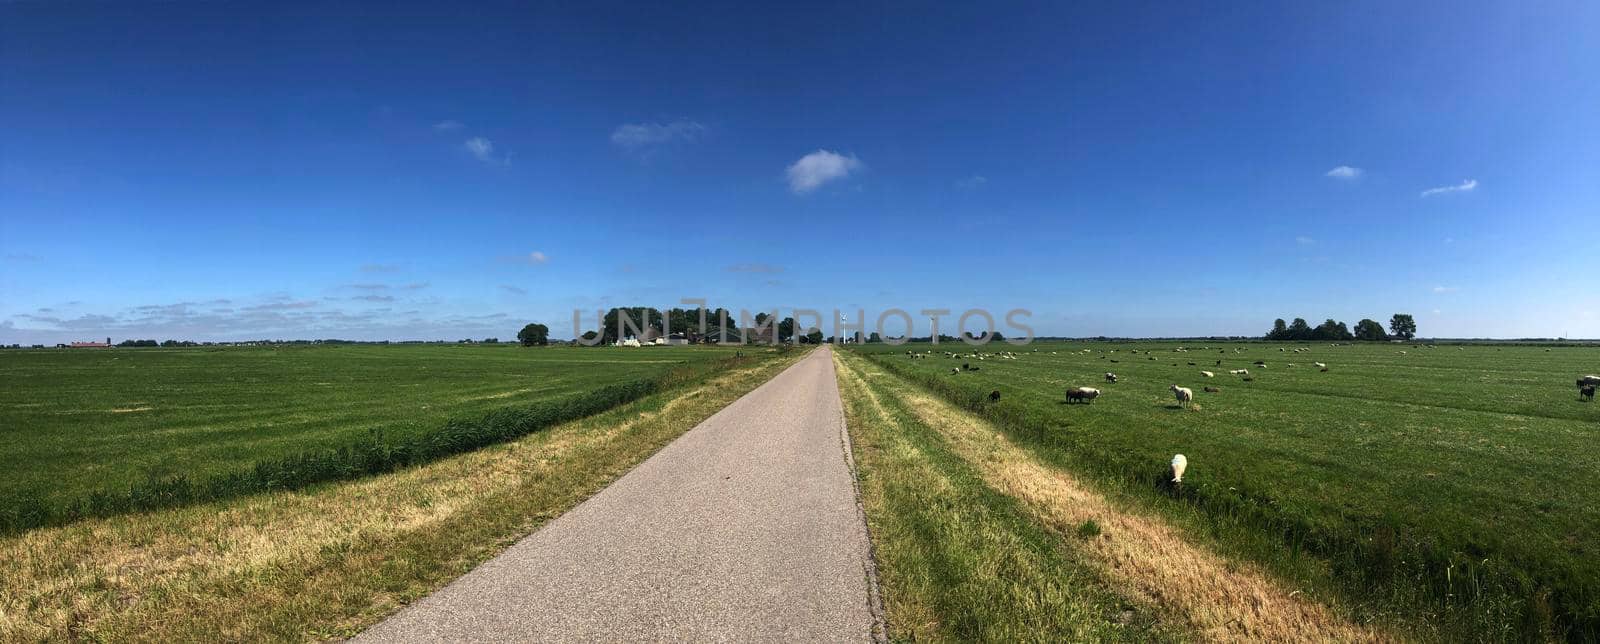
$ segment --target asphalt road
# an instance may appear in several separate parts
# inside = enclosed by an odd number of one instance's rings
[[[825,346],[697,426],[596,495],[470,573],[358,636],[356,641],[734,641],[856,641],[873,639],[878,615],[868,539],[857,497],[830,348]]]

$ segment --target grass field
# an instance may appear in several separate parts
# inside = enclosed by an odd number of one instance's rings
[[[1304,353],[1279,352],[1292,345],[1185,343],[1186,353],[1170,342],[1036,344],[1017,351],[1017,359],[945,358],[944,350],[972,353],[966,345],[869,346],[861,350],[876,364],[996,423],[1009,439],[1046,464],[1160,512],[1227,555],[1257,561],[1299,585],[1326,587],[1352,602],[1359,621],[1404,622],[1411,632],[1451,638],[1595,637],[1600,625],[1600,504],[1593,503],[1593,447],[1600,436],[1600,405],[1579,403],[1574,378],[1600,370],[1600,349],[1581,347],[1474,346],[1312,345]],[[1181,490],[1167,485],[1167,463],[1175,452],[1187,455],[1190,466]],[[1105,393],[1091,404],[1065,404],[1063,392],[1068,386],[1093,386]],[[1167,387],[1175,383],[1196,391],[1193,409],[1178,409]],[[908,359],[906,349],[934,352],[926,359]],[[1225,372],[1248,367],[1252,383]],[[980,370],[949,373],[966,362]],[[1102,380],[1108,370],[1120,376],[1115,384]],[[1310,366],[1315,360],[1329,364],[1328,373]],[[986,399],[991,390],[1002,393],[997,404]],[[981,352],[1014,350],[1002,344]]]
[[[600,413],[482,448],[381,475],[125,515],[93,518],[0,538],[0,642],[73,641],[211,642],[216,641],[320,641],[348,637],[459,576],[592,495],[685,432],[800,359],[804,352],[761,352],[760,356]]]
[[[438,345],[331,346],[11,351],[0,353],[0,463],[0,499],[34,498],[54,506],[97,491],[125,489],[143,481],[180,476],[193,480],[239,472],[257,462],[349,445],[380,430],[387,440],[402,441],[436,430],[451,420],[489,413],[493,410],[577,398],[605,386],[660,379],[676,368],[732,356],[736,349],[700,348],[637,349]]]

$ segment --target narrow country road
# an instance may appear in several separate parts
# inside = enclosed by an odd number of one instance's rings
[[[359,635],[356,641],[684,641],[856,641],[873,639],[877,613],[867,534],[858,506],[830,346],[825,346],[697,426],[601,492],[460,579]]]

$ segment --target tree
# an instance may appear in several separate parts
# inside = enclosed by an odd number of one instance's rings
[[[1376,321],[1371,319],[1362,319],[1356,326],[1354,335],[1356,340],[1367,341],[1387,341],[1388,337],[1382,325]]]
[[[1313,330],[1312,339],[1320,341],[1339,341],[1353,339],[1352,335],[1344,323],[1336,321],[1330,318]]]
[[[536,323],[529,323],[516,335],[523,346],[543,346],[548,344],[548,326]]]
[[[822,344],[824,340],[824,334],[819,330],[814,330],[802,337],[804,337],[808,343],[816,345],[817,344]]]
[[[1274,321],[1273,329],[1265,336],[1267,340],[1281,341],[1289,339],[1286,321],[1280,318]]]
[[[1417,327],[1413,315],[1398,313],[1393,315],[1389,324],[1389,329],[1393,335],[1407,341],[1411,340],[1416,335]]]
[[[1307,322],[1302,318],[1296,318],[1289,326],[1287,330],[1287,339],[1295,341],[1303,341],[1312,339],[1313,331]]]
[[[880,343],[883,341],[882,338],[878,332],[872,332],[868,338],[866,343]]]

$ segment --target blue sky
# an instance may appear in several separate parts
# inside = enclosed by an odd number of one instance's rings
[[[1600,125],[1600,6],[1595,3],[1226,3],[1208,7],[1109,3],[782,6],[704,5],[696,9],[598,4],[564,9],[461,3],[374,8],[172,3],[28,3],[0,5],[0,342],[49,342],[95,338],[509,338],[529,320],[569,337],[572,309],[704,299],[733,308],[1026,310],[1036,332],[1055,335],[1261,334],[1275,317],[1356,320],[1413,312],[1424,335],[1600,337]]]

